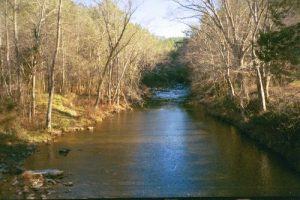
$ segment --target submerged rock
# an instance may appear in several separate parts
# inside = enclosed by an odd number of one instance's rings
[[[24,172],[26,170],[22,167],[17,165],[18,166],[12,166],[10,169],[10,173],[19,175],[20,174]]]
[[[29,188],[26,184],[23,188],[23,193],[29,193]]]
[[[67,182],[62,184],[65,186],[70,187],[74,186],[73,185],[73,182]]]
[[[33,194],[29,194],[26,199],[35,199],[35,195]]]
[[[51,179],[46,179],[46,182],[52,184],[52,185],[56,185],[57,184],[55,180]]]
[[[17,193],[18,196],[20,196],[24,193],[22,191],[18,190]]]
[[[32,152],[36,150],[36,145],[35,144],[31,144],[27,146],[27,151],[31,151]]]
[[[71,150],[66,148],[63,148],[59,149],[59,154],[65,156],[69,155],[68,154]]]
[[[8,166],[4,164],[0,164],[0,174],[5,174],[9,172],[8,167]]]
[[[17,178],[14,178],[11,185],[14,186],[15,186],[20,183],[19,182],[17,179]]]

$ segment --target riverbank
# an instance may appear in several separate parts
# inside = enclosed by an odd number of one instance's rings
[[[44,120],[46,111],[47,99],[47,94],[40,94],[37,99],[37,104],[36,115],[32,121],[28,121],[27,116],[23,113],[21,113],[21,109],[13,105],[13,103],[8,100],[1,105],[0,126],[0,183],[5,174],[17,175],[23,172],[22,161],[36,150],[37,145],[42,143],[49,144],[55,142],[58,137],[68,134],[83,131],[93,131],[95,125],[104,119],[114,114],[125,110],[130,109],[130,105],[124,102],[119,105],[102,105],[95,109],[92,101],[90,98],[83,96],[69,95],[66,97],[59,95],[54,95],[53,106],[53,127],[50,131],[44,129]]]
[[[245,110],[245,114],[243,117],[240,111],[231,100],[226,98],[217,100],[205,100],[203,99],[199,101],[200,98],[193,96],[190,101],[189,104],[193,106],[199,106],[204,109],[206,113],[220,120],[235,126],[240,130],[240,132],[253,139],[258,143],[269,149],[285,159],[290,166],[300,174],[300,112],[299,105],[295,103],[296,104],[284,105],[284,111],[279,109],[279,105],[275,105],[267,112],[260,112],[255,102],[251,102]]]

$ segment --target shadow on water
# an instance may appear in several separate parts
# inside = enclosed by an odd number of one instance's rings
[[[125,112],[103,121],[96,129],[94,133],[83,132],[61,138],[57,143],[40,147],[38,152],[25,161],[26,169],[58,168],[66,172],[65,181],[71,181],[75,184],[69,191],[63,186],[55,186],[56,193],[52,194],[48,198],[69,198],[132,197],[223,197],[246,196],[257,197],[274,196],[278,197],[287,196],[300,196],[300,179],[291,171],[276,157],[263,149],[259,148],[250,140],[241,136],[235,128],[220,122],[208,116],[200,109],[187,109],[181,106],[189,92],[184,88],[176,88],[171,90],[154,91],[155,96],[151,100],[147,107],[130,112]],[[61,147],[71,149],[70,153],[65,157],[60,156],[58,152]]]

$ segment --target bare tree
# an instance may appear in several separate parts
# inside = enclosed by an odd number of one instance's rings
[[[48,102],[48,106],[46,118],[46,128],[51,129],[52,125],[52,103],[54,95],[54,91],[55,81],[54,77],[56,61],[59,48],[60,37],[61,31],[60,32],[61,26],[60,24],[61,20],[62,1],[63,0],[58,0],[58,9],[57,18],[56,35],[56,39],[55,44],[56,44],[55,48],[51,65],[50,69],[49,80],[49,88],[48,92],[49,92]]]
[[[11,88],[12,77],[10,55],[10,42],[9,44],[10,39],[9,35],[8,20],[8,0],[6,0],[5,3],[5,22],[6,38],[6,64],[8,71],[8,87],[9,95],[12,95],[12,86]]]
[[[129,2],[129,6],[127,11],[124,12],[121,27],[122,27],[120,32],[116,37],[114,42],[113,37],[113,36],[111,32],[111,27],[108,10],[109,1],[104,1],[105,5],[100,6],[100,13],[104,20],[106,33],[107,33],[109,50],[104,67],[104,68],[100,76],[97,87],[97,98],[95,103],[95,107],[99,107],[98,106],[100,102],[101,94],[101,88],[104,81],[104,76],[105,76],[110,65],[113,59],[114,58],[129,44],[133,36],[129,38],[127,42],[120,47],[123,38],[126,30],[129,24],[131,18],[135,10],[133,8],[132,10],[131,2]]]
[[[259,62],[257,56],[255,52],[255,45],[257,38],[258,30],[262,20],[263,20],[264,14],[268,5],[262,0],[256,0],[250,1],[248,0],[248,3],[249,9],[251,13],[252,19],[254,25],[254,29],[252,32],[251,39],[252,49],[251,47],[252,63],[254,68],[255,68],[257,76],[257,88],[261,102],[262,109],[264,112],[267,111],[266,100],[265,90],[264,87],[263,80],[260,68]]]
[[[15,54],[15,64],[17,71],[17,96],[19,101],[21,101],[22,95],[22,72],[23,70],[20,62],[20,58],[19,41],[19,37],[18,22],[19,4],[18,0],[14,0],[13,9],[13,22],[14,26],[13,30],[14,36]]]

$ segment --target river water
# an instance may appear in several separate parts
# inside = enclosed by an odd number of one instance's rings
[[[179,105],[180,101],[187,91],[183,89],[164,91],[156,91],[156,99],[164,100],[168,99],[170,103],[165,103],[116,115],[100,123],[93,133],[86,132],[73,134],[60,138],[57,143],[40,147],[39,151],[25,161],[25,169],[37,169],[54,168],[64,170],[66,174],[65,180],[74,182],[74,187],[57,186],[50,198],[87,198],[110,197],[216,197],[249,196],[253,197],[268,196],[300,196],[300,177],[296,174],[279,158],[243,136],[233,127],[218,121],[208,116],[200,109],[187,109]],[[67,148],[71,149],[70,153],[65,157],[58,154],[59,148]]]

